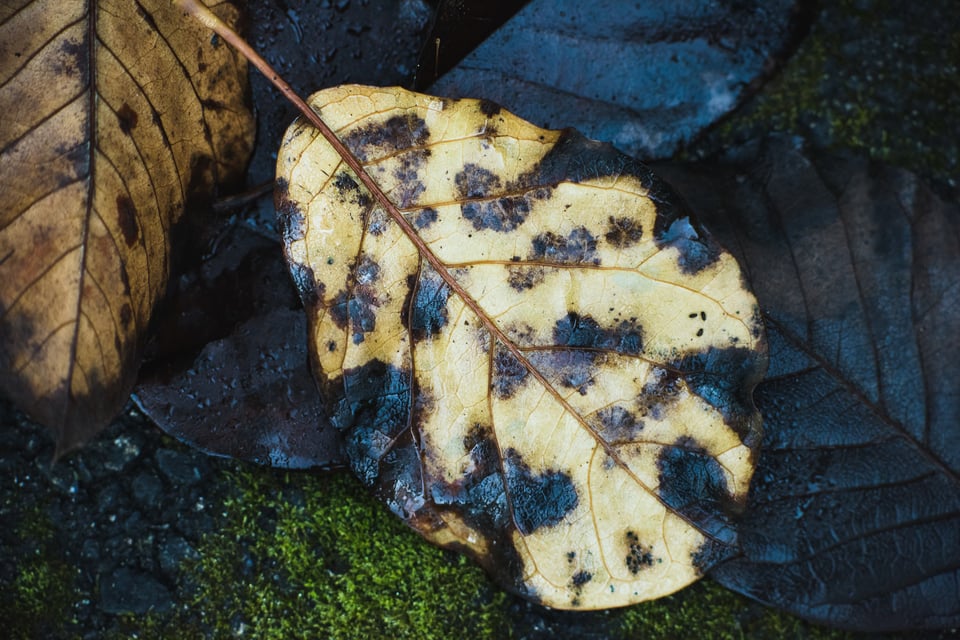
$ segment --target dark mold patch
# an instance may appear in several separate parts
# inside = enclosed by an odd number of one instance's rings
[[[583,586],[591,581],[593,577],[592,573],[582,570],[574,574],[571,578],[571,584],[574,589],[579,592]]]
[[[718,244],[689,217],[682,217],[674,220],[667,224],[662,217],[658,214],[654,232],[654,239],[657,245],[661,250],[670,247],[675,247],[679,251],[678,265],[684,274],[696,274],[713,264],[719,259],[722,250]]]
[[[372,486],[379,475],[381,458],[393,447],[393,443],[408,425],[411,406],[411,373],[378,360],[373,360],[361,366],[345,370],[341,377],[322,386],[332,425],[344,434],[346,451],[353,471],[368,486]]]
[[[133,202],[130,198],[124,195],[118,195],[116,199],[117,219],[119,228],[128,247],[132,247],[136,243],[139,238],[139,227],[137,221],[137,211]]]
[[[597,240],[585,227],[580,226],[573,229],[568,236],[564,237],[549,231],[539,234],[533,238],[531,251],[529,256],[531,260],[563,264],[589,264],[598,265],[600,262],[596,252]]]
[[[133,318],[132,309],[129,303],[124,303],[121,308],[120,313],[120,318],[121,324],[124,330],[128,329],[131,323]]]
[[[534,475],[515,449],[508,449],[504,456],[504,466],[506,477],[506,484],[512,510],[513,520],[519,532],[523,535],[530,535],[542,527],[553,526],[560,523],[566,515],[578,505],[578,494],[570,476],[564,472],[549,470],[539,475]]]
[[[661,499],[670,509],[679,514],[707,535],[728,544],[735,542],[735,531],[730,520],[730,515],[737,510],[731,498],[722,466],[704,449],[689,437],[681,437],[672,446],[664,446],[657,460],[659,485],[658,492]]]
[[[438,220],[438,213],[436,209],[430,208],[426,208],[418,211],[412,218],[412,223],[415,228],[419,230],[423,230],[428,228]]]
[[[556,351],[544,351],[529,353],[528,357],[532,365],[544,373],[550,381],[563,387],[577,390],[579,394],[586,395],[589,387],[595,383],[594,376],[604,357],[601,352],[578,350],[558,350]]]
[[[522,292],[534,288],[544,280],[545,274],[543,267],[522,265],[512,266],[508,267],[508,283],[514,290]]]
[[[348,149],[362,162],[367,162],[378,157],[386,156],[401,151],[424,145],[429,137],[430,131],[423,119],[413,114],[407,114],[400,116],[393,116],[382,123],[372,123],[361,127],[349,133],[343,140]]]
[[[138,121],[138,116],[128,103],[124,102],[120,108],[116,113],[120,129],[125,135],[130,135],[131,131],[137,127]]]
[[[306,309],[312,309],[322,300],[325,292],[325,285],[321,282],[317,282],[313,270],[309,266],[297,263],[288,263],[288,270],[295,287],[303,304]]]
[[[393,172],[393,176],[399,184],[391,192],[391,197],[400,208],[407,208],[415,204],[418,197],[427,189],[419,176],[419,171],[425,164],[431,153],[430,149],[418,149],[398,155],[394,160],[398,163]]]
[[[630,217],[616,217],[610,216],[608,219],[609,224],[604,237],[609,244],[619,249],[627,248],[636,244],[642,239],[643,231],[641,224],[635,219]]]
[[[476,230],[488,229],[499,232],[508,232],[517,228],[525,221],[530,210],[529,204],[524,196],[509,196],[490,201],[478,202],[466,202],[461,205],[461,213],[463,217],[471,222]]]
[[[726,424],[731,427],[749,448],[759,447],[760,434],[751,428],[753,415],[756,410],[752,398],[753,391],[765,372],[765,358],[753,350],[742,347],[716,348],[712,347],[706,351],[693,354],[671,364],[671,368],[676,369],[685,380],[690,391],[720,412]]]
[[[737,550],[730,545],[710,538],[707,538],[696,551],[691,554],[691,562],[698,575],[705,575],[708,570],[720,562],[732,556]]]
[[[376,283],[379,279],[380,267],[378,263],[368,256],[364,255],[359,262],[354,270],[354,281],[360,285],[367,285]]]
[[[286,246],[305,237],[305,214],[289,196],[289,184],[284,178],[278,178],[275,183],[274,194],[275,207],[278,227],[283,241]]]
[[[408,294],[401,313],[401,323],[408,329],[414,341],[421,341],[438,335],[447,324],[448,320],[447,304],[450,293],[449,287],[430,265],[422,265],[419,278],[410,275],[407,280]]]
[[[364,341],[364,334],[375,330],[377,310],[381,304],[374,285],[379,280],[380,266],[368,256],[363,256],[351,270],[348,283],[351,289],[338,292],[328,308],[334,322],[340,329],[347,329],[348,323],[353,335],[353,340],[356,345]]]
[[[412,433],[408,430],[400,434],[380,459],[375,493],[395,515],[405,520],[412,518],[416,514],[416,510],[424,501],[424,490],[422,478],[422,463],[419,450]]]
[[[596,414],[596,418],[599,423],[598,431],[600,436],[609,443],[613,444],[633,441],[644,426],[630,411],[619,405],[613,405],[600,410]]]
[[[521,362],[517,360],[511,352],[498,343],[494,352],[491,388],[496,398],[503,399],[510,399],[524,383],[529,375],[529,371]]]
[[[557,346],[603,350],[632,355],[640,354],[643,348],[642,329],[635,318],[622,321],[615,328],[602,328],[591,316],[581,316],[573,311],[557,322],[553,330],[554,342]]]
[[[482,198],[492,197],[494,190],[501,187],[501,180],[496,174],[474,163],[466,163],[461,171],[456,174],[455,179],[458,194],[461,199]]]
[[[347,172],[342,172],[337,174],[334,180],[334,185],[340,195],[345,197],[350,192],[357,192],[361,189],[359,185]]]
[[[626,534],[626,540],[628,548],[628,552],[625,560],[625,564],[630,572],[635,576],[643,569],[654,565],[654,559],[651,549],[641,544],[636,533],[630,530]]]
[[[658,420],[662,419],[665,409],[678,398],[683,386],[679,375],[674,371],[656,366],[651,372],[651,378],[644,386],[637,400],[644,415],[648,415],[652,418]]]
[[[487,99],[480,99],[478,105],[479,112],[488,117],[492,117],[497,115],[501,112],[502,108],[500,105]]]

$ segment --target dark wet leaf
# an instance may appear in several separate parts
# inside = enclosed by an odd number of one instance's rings
[[[438,3],[436,13],[418,60],[414,89],[423,90],[454,66],[526,4],[529,0],[442,0]]]
[[[809,24],[811,2],[800,0],[750,1],[733,3],[698,1],[680,3],[555,0],[533,0],[453,69],[428,88],[432,93],[454,97],[483,97],[507,105],[523,117],[544,127],[574,126],[591,138],[608,141],[630,154],[642,157],[665,157],[733,108],[748,88],[770,72],[776,60],[789,51]]]
[[[937,199],[914,175],[861,160],[807,157],[780,140],[743,164],[668,171],[667,176],[704,217],[708,225],[740,258],[764,312],[770,343],[771,367],[754,395],[764,417],[764,443],[741,534],[742,555],[717,567],[711,575],[730,588],[821,622],[871,631],[944,627],[960,625],[960,334],[960,209]]]
[[[551,607],[577,609],[613,607],[665,595],[693,581],[731,549],[737,537],[733,519],[746,495],[760,428],[750,392],[766,366],[759,311],[736,262],[702,231],[673,193],[641,164],[606,145],[588,140],[576,132],[538,129],[488,101],[445,99],[389,88],[348,85],[315,93],[311,104],[357,157],[410,228],[390,216],[316,129],[298,120],[287,132],[278,162],[277,205],[290,271],[308,313],[310,358],[332,423],[343,435],[352,470],[399,516],[432,542],[471,554],[508,589]]]
[[[234,227],[224,234],[214,251],[197,269],[179,278],[180,288],[159,318],[157,336],[150,346],[150,357],[135,391],[135,400],[149,417],[166,432],[207,453],[286,468],[320,467],[325,469],[343,466],[339,438],[323,412],[307,362],[306,321],[286,272],[279,244],[243,227]]]

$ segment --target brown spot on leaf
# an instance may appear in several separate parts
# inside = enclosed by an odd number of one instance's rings
[[[121,308],[120,313],[120,318],[121,324],[124,330],[128,329],[133,318],[132,309],[129,303],[124,303]]]
[[[119,127],[124,134],[130,135],[131,131],[137,127],[138,121],[138,115],[127,102],[124,102],[116,114],[118,119]]]
[[[116,199],[117,219],[119,228],[128,247],[132,247],[137,241],[139,237],[139,226],[137,220],[137,211],[133,202],[127,195],[118,195]]]

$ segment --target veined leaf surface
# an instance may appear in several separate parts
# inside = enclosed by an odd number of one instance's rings
[[[442,99],[396,89],[345,86],[316,93],[310,101],[415,229],[444,272],[436,269],[312,127],[299,121],[288,130],[278,158],[278,207],[291,274],[308,311],[309,343],[317,380],[334,424],[344,435],[352,469],[391,509],[432,542],[471,553],[507,588],[554,608],[595,608],[618,606],[667,594],[693,581],[736,542],[733,515],[744,503],[759,440],[760,420],[750,395],[765,369],[765,345],[757,306],[734,259],[707,236],[670,190],[639,163],[605,145],[588,140],[576,132],[541,130],[487,101]]]
[[[0,387],[28,413],[57,432],[59,451],[75,446],[104,426],[124,405],[137,370],[142,339],[155,303],[166,289],[170,259],[170,232],[190,195],[209,191],[214,182],[242,169],[252,144],[253,121],[245,106],[246,64],[233,50],[211,39],[203,26],[187,20],[167,0],[22,0],[3,4],[0,10],[0,170],[4,180],[0,195]],[[214,9],[229,22],[237,18],[237,9],[223,1]]]

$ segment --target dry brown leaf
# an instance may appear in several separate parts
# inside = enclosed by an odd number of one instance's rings
[[[507,588],[554,608],[593,608],[619,606],[668,594],[694,580],[736,542],[734,515],[745,501],[759,439],[760,418],[750,394],[766,368],[765,347],[758,309],[735,260],[707,236],[671,191],[642,165],[605,145],[587,140],[576,132],[540,130],[486,101],[441,99],[397,89],[345,86],[319,92],[310,101],[426,243],[422,252],[368,192],[327,141],[302,120],[289,128],[278,158],[278,208],[290,270],[308,311],[313,368],[333,423],[343,434],[353,470],[391,509],[432,542],[472,554]],[[437,269],[428,264],[427,251],[437,257]]]
[[[166,0],[19,0],[0,6],[0,173],[3,177],[0,211],[0,389],[37,420],[55,429],[60,452],[79,444],[111,419],[125,402],[136,373],[142,338],[155,304],[166,288],[170,257],[170,232],[189,198],[242,169],[252,146],[253,120],[244,103],[247,62],[193,21],[187,20]],[[224,1],[213,9],[228,21],[236,21],[238,12]]]

